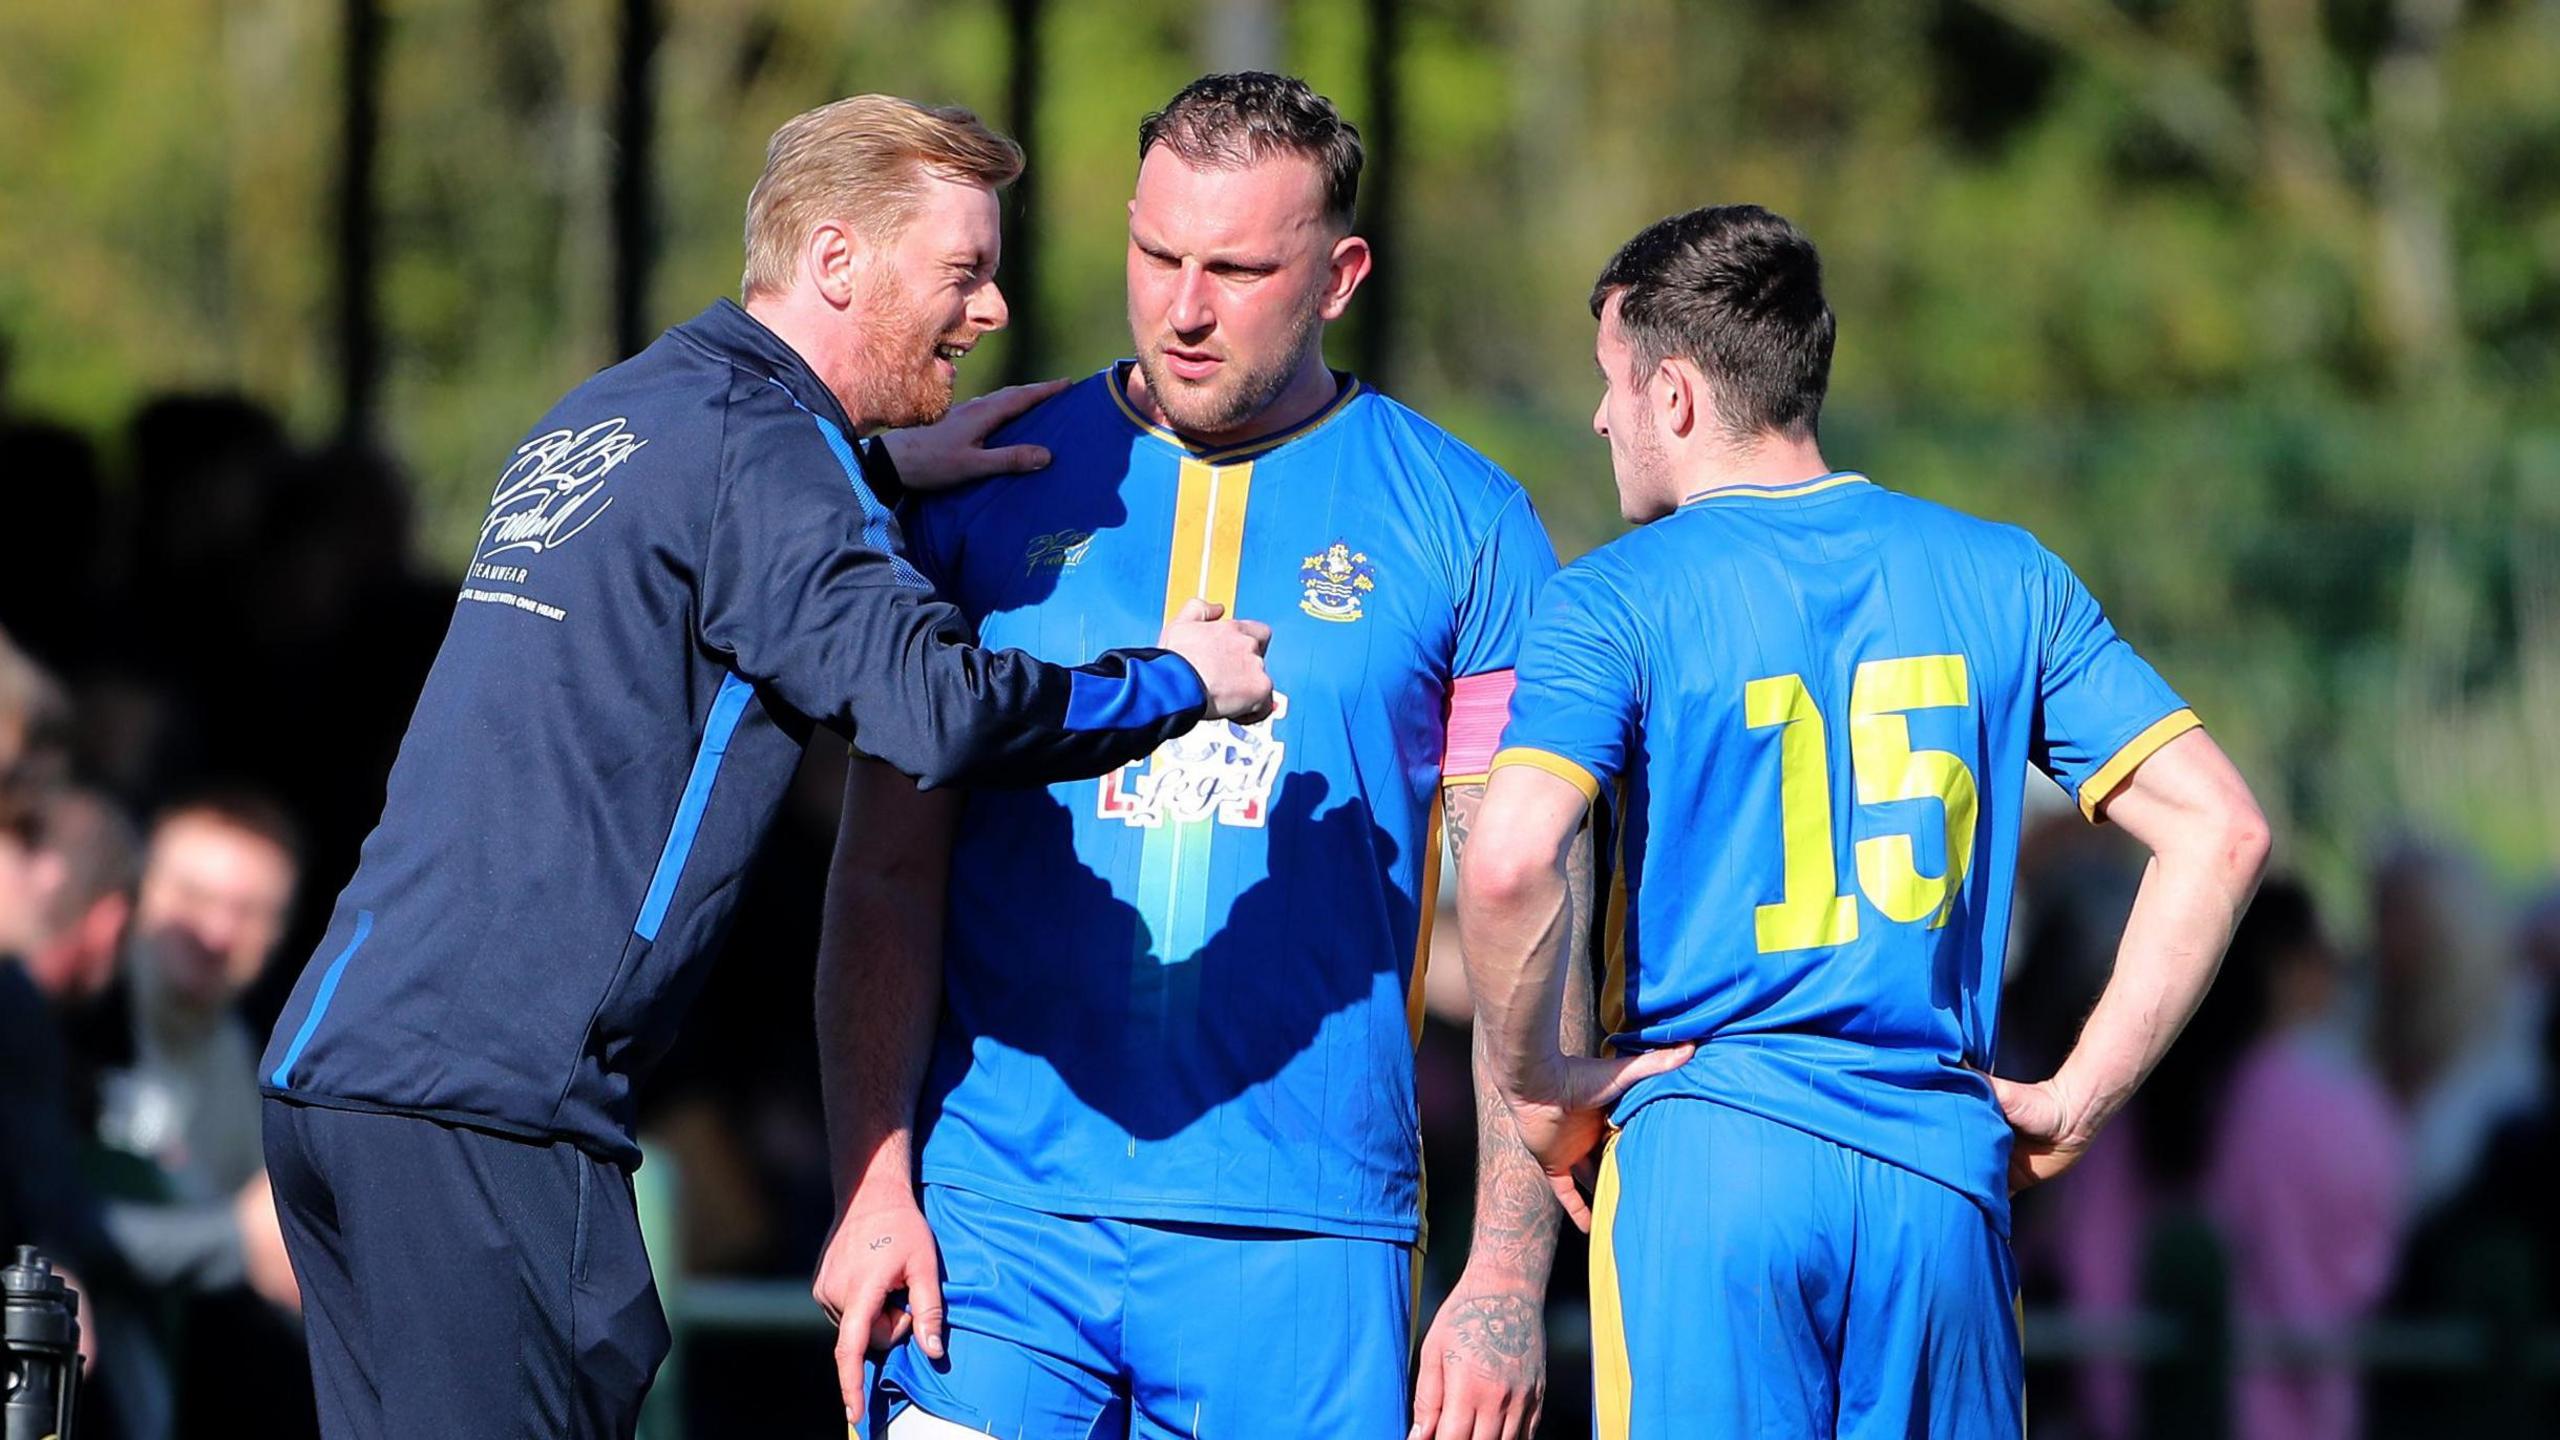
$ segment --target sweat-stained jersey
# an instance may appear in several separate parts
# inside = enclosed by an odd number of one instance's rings
[[[983,641],[1065,661],[1148,635],[1195,594],[1271,625],[1275,715],[1251,727],[1215,723],[1099,780],[968,796],[950,861],[944,1011],[921,1107],[922,1178],[1050,1213],[1253,1226],[1406,1241],[1417,1238],[1419,1147],[1411,1055],[1419,1020],[1419,969],[1437,880],[1441,784],[1484,779],[1519,641],[1554,553],[1521,486],[1431,422],[1346,376],[1333,403],[1291,430],[1224,451],[1198,451],[1129,408],[1125,361],[1039,407],[1002,438],[1049,448],[1049,469],[914,505],[908,520],[914,562],[979,625]]]
[[[2115,632],[2072,572],[2028,535],[1839,474],[1792,487],[1719,489],[1575,562],[1545,590],[1524,654],[1498,766],[1537,765],[1597,795],[1620,786],[1606,1024],[1620,1050],[1698,1042],[1696,1059],[1629,1092],[1615,1114],[1621,1125],[1654,1099],[1685,1094],[1749,1111],[1910,1170],[1969,1196],[2006,1229],[2009,1132],[1987,1086],[2029,765],[2071,790],[2090,817],[2143,759],[2198,722],[2181,700]]]

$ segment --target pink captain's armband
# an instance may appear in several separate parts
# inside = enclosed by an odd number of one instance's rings
[[[1509,702],[1516,684],[1515,671],[1506,669],[1457,678],[1452,685],[1446,728],[1446,745],[1442,768],[1442,785],[1481,783],[1487,780],[1508,719]]]

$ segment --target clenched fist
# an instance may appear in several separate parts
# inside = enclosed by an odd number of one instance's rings
[[[1270,715],[1274,687],[1262,660],[1272,633],[1268,625],[1250,621],[1222,619],[1224,607],[1199,598],[1190,599],[1162,631],[1158,646],[1181,656],[1197,672],[1208,698],[1208,718],[1229,719],[1250,725]]]

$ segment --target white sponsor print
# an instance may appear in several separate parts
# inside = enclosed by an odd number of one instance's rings
[[[1143,828],[1213,819],[1223,824],[1260,829],[1267,822],[1270,802],[1281,775],[1286,745],[1276,737],[1276,723],[1287,715],[1287,697],[1275,693],[1273,711],[1266,719],[1249,726],[1230,721],[1204,723],[1159,747],[1151,756],[1100,778],[1098,815]]]
[[[607,477],[649,442],[625,431],[626,418],[616,417],[575,431],[563,428],[525,442],[497,484],[475,559],[483,561],[515,550],[535,555],[568,541],[597,520],[614,502],[603,490]]]

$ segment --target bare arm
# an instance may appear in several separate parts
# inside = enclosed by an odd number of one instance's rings
[[[1476,1186],[1471,1245],[1466,1270],[1425,1337],[1416,1392],[1414,1440],[1434,1434],[1515,1437],[1534,1430],[1542,1404],[1545,1370],[1543,1301],[1555,1251],[1560,1215],[1540,1165],[1522,1145],[1479,1038],[1471,1041],[1477,1133]],[[1588,1054],[1596,1045],[1586,928],[1577,928],[1565,948],[1566,979],[1558,1042],[1568,1054]],[[1450,845],[1461,875],[1487,786],[1479,783],[1450,787],[1442,793]],[[1570,849],[1568,868],[1573,913],[1590,915],[1591,848],[1587,828]]]
[[[1471,860],[1461,869],[1459,912],[1462,944],[1477,1012],[1479,1055],[1511,1112],[1521,1141],[1577,1223],[1587,1228],[1589,1212],[1572,1177],[1600,1142],[1606,1108],[1637,1081],[1685,1063],[1694,1049],[1683,1046],[1608,1060],[1575,1059],[1558,1040],[1566,1025],[1566,991],[1588,994],[1588,983],[1566,983],[1575,929],[1572,855],[1587,807],[1582,791],[1553,774],[1532,767],[1512,766],[1495,771],[1475,827]]]
[[[2267,824],[2243,779],[2217,745],[2201,730],[2190,730],[2147,758],[2103,808],[2103,815],[2153,852],[2123,934],[2113,972],[2071,1053],[2053,1077],[2036,1085],[1993,1079],[1995,1090],[2017,1136],[2010,1170],[2013,1191],[2066,1171],[2155,1066],[2202,1000],[2236,924],[2263,872],[2270,844]]]
[[[1559,1217],[1540,1168],[1524,1147],[1495,1080],[1481,1039],[1473,1041],[1473,1066],[1478,1130],[1476,1199],[1470,1263],[1504,1279],[1524,1282],[1531,1294],[1542,1294],[1552,1261]],[[1568,931],[1563,948],[1563,980],[1557,1032],[1558,1048],[1567,1055],[1589,1055],[1596,1047],[1587,934],[1592,878],[1590,833],[1585,826],[1571,843],[1567,855]],[[1466,852],[1486,794],[1485,784],[1452,787],[1444,796],[1451,847],[1461,877],[1466,873]]]
[[[840,1328],[836,1358],[848,1406],[858,1405],[863,1356],[902,1340],[911,1321],[926,1352],[938,1358],[942,1347],[938,1255],[916,1199],[912,1124],[940,1004],[942,922],[950,837],[958,799],[949,793],[922,793],[889,766],[857,757],[851,765],[827,893],[817,969],[815,1008],[828,1141],[839,1210],[812,1292]]]

